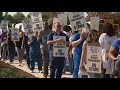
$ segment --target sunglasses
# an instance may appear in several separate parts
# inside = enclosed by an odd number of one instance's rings
[[[58,27],[62,27],[60,26],[55,26]]]

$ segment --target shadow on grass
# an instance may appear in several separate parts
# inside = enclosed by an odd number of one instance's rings
[[[0,78],[38,78],[33,75],[24,71],[17,68],[8,64],[9,63],[5,63],[1,61],[0,62]]]

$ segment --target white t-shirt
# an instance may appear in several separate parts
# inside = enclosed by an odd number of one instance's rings
[[[117,39],[117,36],[114,36],[110,37],[105,33],[101,34],[101,36],[99,37],[99,41],[100,45],[102,48],[102,56],[103,64],[103,68],[106,69],[106,74],[110,74],[111,71],[109,67],[111,67],[111,61],[108,55],[109,50],[112,42],[116,39]]]

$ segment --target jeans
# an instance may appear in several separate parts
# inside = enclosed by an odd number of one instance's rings
[[[30,67],[30,63],[29,52],[29,47],[26,47],[26,58],[28,67]]]
[[[66,57],[64,60],[64,66],[63,71],[65,74],[66,70]]]
[[[8,46],[8,56],[10,60],[10,62],[12,62],[14,58],[15,52],[15,47],[13,46]]]
[[[54,78],[56,74],[56,78],[61,78],[62,77],[62,73],[64,66],[64,59],[62,60],[58,58],[59,59],[54,59],[50,60],[50,78]]]

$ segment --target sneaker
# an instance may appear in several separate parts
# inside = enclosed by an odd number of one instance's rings
[[[11,61],[10,64],[13,64],[13,61]]]
[[[31,70],[31,73],[34,73],[34,70]]]
[[[23,64],[19,64],[19,66],[23,67]]]
[[[41,70],[39,70],[39,73],[43,73],[43,71]]]

